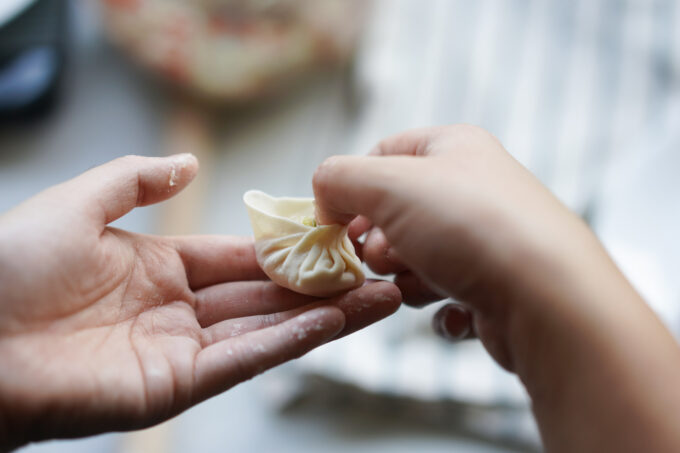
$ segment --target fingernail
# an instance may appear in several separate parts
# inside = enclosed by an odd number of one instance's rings
[[[191,153],[183,153],[179,154],[175,154],[168,157],[181,167],[185,167],[190,164],[197,162],[197,159],[195,155]]]
[[[389,246],[385,251],[384,256],[387,261],[394,263],[399,263],[400,261],[396,251],[393,247]]]
[[[182,177],[186,177],[186,173],[184,170],[191,166],[197,166],[198,162],[196,156],[190,153],[182,153],[168,156],[171,162],[171,171],[168,182],[170,190],[179,184],[179,182]]]
[[[452,342],[460,341],[469,336],[471,327],[469,313],[462,307],[455,305],[450,305],[441,309],[435,316],[433,323],[434,330],[445,339]]]

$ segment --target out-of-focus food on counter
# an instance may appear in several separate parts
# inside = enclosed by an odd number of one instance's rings
[[[292,80],[317,68],[343,64],[350,58],[355,48],[370,2],[359,0],[101,0],[107,29],[113,40],[132,54],[134,58],[145,66],[158,71],[164,77],[204,98],[223,100],[247,100],[271,93],[288,85]]]
[[[295,292],[318,297],[330,297],[361,286],[365,279],[361,263],[349,238],[347,225],[318,225],[315,219],[315,207],[314,200],[310,198],[274,198],[260,191],[247,191],[244,196],[244,202],[248,210],[255,237],[255,248],[258,264],[272,281]]]

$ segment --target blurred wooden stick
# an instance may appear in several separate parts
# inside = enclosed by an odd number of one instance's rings
[[[213,166],[215,147],[212,131],[212,123],[209,112],[190,102],[177,101],[169,117],[164,142],[165,155],[192,152],[198,159],[202,168],[197,177],[187,188],[175,197],[160,205],[155,230],[160,235],[174,235],[195,234],[201,232],[205,203],[211,174],[210,170]],[[171,420],[157,426],[138,432],[125,434],[119,449],[119,453],[168,453],[172,451],[172,432],[175,421]]]
[[[163,235],[194,234],[201,232],[208,187],[215,158],[215,147],[210,112],[189,101],[183,102],[179,101],[170,116],[166,133],[166,154],[193,153],[198,158],[201,168],[197,177],[186,189],[172,199],[160,205],[160,211],[156,231]]]

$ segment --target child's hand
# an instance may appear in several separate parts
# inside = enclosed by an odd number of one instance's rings
[[[673,339],[619,272],[588,227],[557,200],[489,134],[471,126],[454,126],[413,131],[382,141],[368,157],[332,157],[318,169],[314,179],[318,216],[322,223],[354,221],[350,229],[354,237],[369,230],[362,252],[364,260],[378,273],[393,273],[406,301],[418,306],[446,296],[461,300],[473,315],[450,309],[440,313],[439,327],[456,330],[455,335],[477,334],[491,354],[501,365],[517,373],[529,390],[548,450],[562,451],[680,451],[680,431],[669,422],[680,415],[680,353]],[[472,321],[473,329],[459,323]]]
[[[180,192],[196,174],[198,164],[193,156],[181,155],[163,159],[129,156],[106,164],[40,194],[0,218],[0,451],[26,442],[54,437],[74,437],[107,431],[135,429],[158,423],[205,399],[337,337],[352,332],[395,311],[401,301],[398,290],[390,283],[374,283],[331,300],[319,300],[287,291],[266,280],[256,261],[251,239],[224,237],[157,237],[130,233],[106,226],[135,207],[157,203]]]
[[[513,358],[506,337],[513,313],[541,309],[542,302],[525,296],[534,285],[539,285],[553,258],[568,258],[594,243],[592,236],[581,220],[566,209],[523,167],[508,154],[497,140],[483,130],[467,126],[455,126],[412,131],[383,141],[374,150],[371,157],[332,157],[318,169],[314,181],[319,217],[324,223],[348,222],[358,214],[364,215],[352,224],[351,233],[355,237],[373,224],[362,249],[363,259],[379,274],[397,273],[396,280],[407,303],[418,306],[449,296],[468,303],[475,311],[475,331],[485,342],[494,356],[506,367],[513,368]]]

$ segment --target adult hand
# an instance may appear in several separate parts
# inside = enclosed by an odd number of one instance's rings
[[[82,436],[106,431],[135,429],[158,423],[271,367],[300,356],[319,345],[363,327],[397,310],[401,295],[391,283],[372,283],[334,299],[319,300],[287,291],[266,280],[256,262],[251,239],[229,237],[158,237],[131,233],[106,226],[135,207],[148,205],[172,197],[188,184],[197,172],[198,164],[191,154],[162,158],[125,157],[89,171],[72,180],[49,189],[0,217],[0,450],[45,438]]]
[[[529,390],[547,449],[554,451],[675,451],[680,450],[680,433],[672,422],[680,412],[680,351],[671,336],[617,269],[588,227],[565,207],[503,148],[489,133],[471,126],[451,126],[411,131],[383,141],[366,157],[333,157],[318,168],[314,180],[318,216],[322,223],[349,223],[353,238],[367,232],[362,252],[364,260],[379,274],[393,273],[406,301],[419,306],[448,296],[462,302],[464,306],[446,306],[434,322],[439,331],[458,338],[477,335],[494,358],[507,369],[516,372]]]

